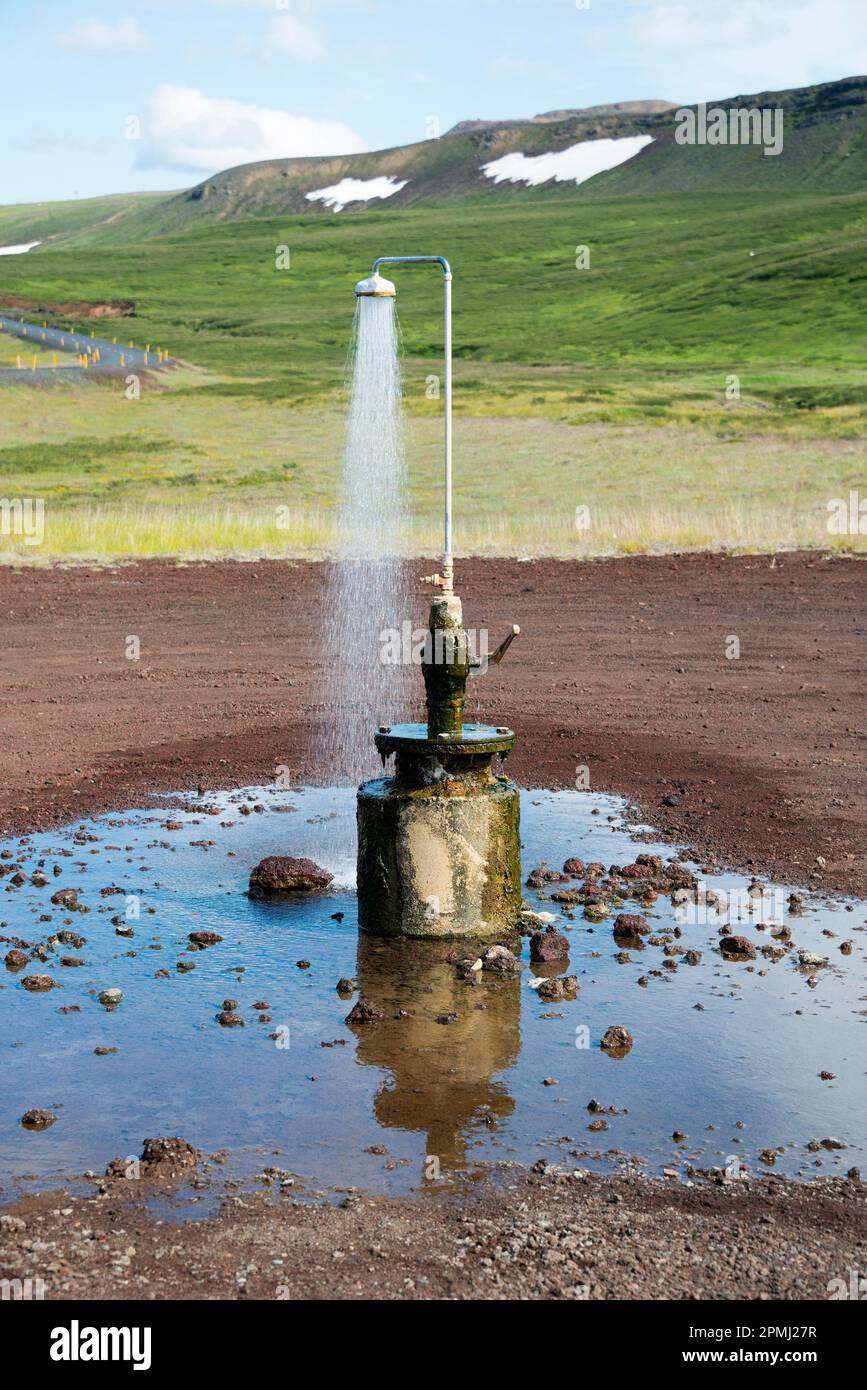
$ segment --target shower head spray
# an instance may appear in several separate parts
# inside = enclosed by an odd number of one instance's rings
[[[395,285],[389,280],[374,271],[369,278],[359,281],[355,287],[355,297],[395,297],[396,293]]]

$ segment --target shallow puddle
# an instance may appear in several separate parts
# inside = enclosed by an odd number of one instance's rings
[[[696,1166],[770,1171],[760,1153],[777,1149],[773,1171],[799,1177],[842,1172],[863,1163],[865,1135],[865,904],[807,900],[803,916],[784,915],[797,947],[828,958],[822,967],[800,968],[794,950],[778,961],[727,962],[718,951],[718,920],[682,925],[677,947],[702,952],[699,964],[664,968],[664,943],[624,950],[612,937],[613,913],[602,923],[560,916],[581,988],[574,1002],[545,1003],[535,991],[526,938],[520,978],[464,982],[447,956],[461,948],[357,939],[352,854],[354,791],[254,789],[208,797],[208,809],[132,812],[0,845],[29,878],[22,886],[0,878],[3,956],[19,937],[34,945],[64,928],[86,939],[78,949],[63,944],[18,972],[0,971],[3,1077],[0,1105],[0,1179],[4,1196],[140,1153],[144,1137],[178,1133],[209,1155],[226,1151],[212,1171],[245,1180],[274,1167],[298,1175],[297,1191],[353,1187],[392,1194],[471,1174],[483,1163],[545,1160],[588,1168],[635,1161],[650,1174]],[[589,793],[522,792],[524,874],[542,859],[558,869],[569,856],[627,865],[641,852],[673,857],[672,848],[635,841],[625,829],[623,802]],[[308,855],[336,873],[328,893],[274,904],[249,899],[245,892],[252,865],[275,852]],[[354,999],[335,992],[340,977],[350,977],[386,1014],[381,1022],[351,1028],[344,1021]],[[676,926],[672,902],[662,896],[648,909],[629,902],[619,911],[643,912],[655,933]],[[598,1045],[609,1025],[627,1026],[635,1041],[625,1058],[612,1057]],[[57,1121],[42,1133],[24,1130],[19,1119],[30,1108],[54,1110]],[[49,904],[52,892],[75,887],[88,913]],[[215,1020],[226,999],[235,999],[245,1027],[224,1028]],[[699,875],[712,890],[746,889],[743,877]],[[753,921],[732,925],[761,949],[772,937]],[[21,980],[48,973],[62,988],[30,994]],[[192,951],[188,933],[205,930],[224,939],[206,950]],[[563,914],[561,905],[525,888],[533,909]],[[97,999],[105,989],[121,989],[123,1000],[111,1013]],[[809,1150],[809,1142],[843,1140],[843,1150]],[[49,883],[41,888],[29,881],[41,860]]]

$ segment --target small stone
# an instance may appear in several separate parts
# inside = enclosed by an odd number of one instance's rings
[[[223,941],[223,937],[215,932],[209,931],[195,931],[188,934],[188,939],[193,947],[200,950],[208,948]]]
[[[549,924],[543,931],[535,933],[530,939],[530,955],[533,962],[542,963],[569,958],[569,944],[567,938],[556,930],[553,924]]]
[[[21,982],[23,988],[29,992],[45,992],[58,987],[57,982],[50,976],[46,974],[35,974],[24,977]]]
[[[603,1049],[615,1055],[623,1056],[632,1048],[634,1040],[627,1028],[617,1025],[608,1027],[599,1044]]]
[[[66,908],[71,911],[78,909],[78,899],[77,890],[70,888],[64,888],[56,891],[51,897],[51,903]]]
[[[502,945],[494,945],[487,950],[481,958],[481,968],[487,972],[506,977],[512,977],[520,973],[521,963],[511,950]],[[476,962],[471,962],[471,970],[475,969]]]
[[[20,1122],[24,1128],[33,1131],[43,1131],[51,1127],[56,1121],[57,1117],[53,1112],[43,1109],[30,1109],[22,1116]]]
[[[349,1025],[370,1023],[382,1020],[385,1014],[371,1001],[360,997],[346,1018],[345,1023]]]
[[[22,951],[18,949],[12,949],[5,955],[5,965],[7,969],[13,972],[17,971],[23,968],[28,964],[29,960],[28,956]]]
[[[303,970],[309,969],[311,966],[311,962],[306,959],[302,959],[296,962],[296,967]]]
[[[754,959],[756,955],[756,949],[748,938],[738,935],[726,935],[720,939],[720,949],[725,956],[735,959]]]
[[[245,1027],[245,1021],[238,1015],[230,1010],[224,1010],[216,1015],[216,1019],[222,1027]]]
[[[643,935],[649,933],[650,928],[646,920],[641,914],[619,914],[615,919],[613,926],[613,933],[615,937],[625,940],[640,942]]]
[[[542,980],[539,985],[537,990],[539,998],[549,1002],[554,1001],[574,999],[579,989],[579,982],[577,976],[573,975]]]
[[[112,1011],[117,1008],[123,998],[123,992],[118,988],[109,988],[100,992],[98,996],[99,1001],[108,1011]]]
[[[337,981],[336,990],[339,994],[348,996],[352,994],[356,988],[355,981],[348,977],[343,977]]]

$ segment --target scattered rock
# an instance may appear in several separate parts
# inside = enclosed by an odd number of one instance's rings
[[[14,972],[23,968],[28,964],[29,958],[23,951],[16,949],[12,949],[5,955],[5,965],[7,969]]]
[[[624,1026],[617,1025],[608,1027],[599,1044],[603,1049],[614,1055],[625,1056],[633,1046],[634,1040],[630,1032]]]
[[[613,926],[613,933],[615,937],[625,941],[633,941],[640,944],[642,936],[650,932],[650,928],[645,918],[641,914],[621,913],[615,919]]]
[[[827,959],[815,953],[803,949],[798,952],[799,964],[804,967],[814,968],[823,966],[827,964]]]
[[[339,994],[348,996],[352,994],[356,987],[355,981],[348,977],[343,977],[337,981],[336,990]]]
[[[118,988],[108,988],[100,992],[98,996],[99,1001],[107,1011],[112,1011],[118,1007],[123,998],[123,992]]]
[[[720,943],[720,949],[725,956],[735,959],[756,959],[756,949],[748,938],[738,935],[728,935],[721,938]]]
[[[506,977],[513,977],[519,974],[521,969],[521,962],[508,947],[500,945],[494,945],[487,950],[481,958],[483,971]]]
[[[21,1118],[20,1122],[24,1128],[33,1131],[43,1131],[49,1128],[55,1123],[57,1117],[52,1111],[37,1108],[28,1110]]]
[[[200,1157],[198,1150],[187,1141],[175,1136],[145,1139],[140,1160],[143,1169],[150,1175],[160,1176],[180,1170],[195,1169]]]
[[[345,1023],[349,1025],[370,1023],[382,1020],[385,1014],[371,1001],[364,998],[359,998],[345,1019]]]
[[[51,903],[66,908],[71,911],[77,910],[78,906],[78,897],[77,890],[70,888],[64,888],[56,891],[51,897]]]
[[[225,1009],[216,1015],[216,1019],[221,1026],[226,1027],[245,1027],[245,1021],[232,1010]]]
[[[252,896],[266,896],[290,892],[306,892],[322,890],[332,882],[333,875],[317,865],[310,859],[285,856],[271,856],[262,860],[251,872],[249,887]]]
[[[22,978],[21,983],[24,989],[30,992],[46,992],[54,988],[59,987],[52,977],[46,974],[34,974]]]
[[[223,937],[215,932],[209,931],[195,931],[188,934],[188,938],[193,948],[199,950],[208,948],[223,941]]]
[[[553,924],[549,924],[544,930],[536,933],[530,939],[530,955],[533,962],[540,963],[568,959],[569,951],[569,944],[567,938],[556,930]]]
[[[538,998],[548,1001],[570,1000],[575,998],[580,986],[577,976],[573,975],[541,980],[538,989]]]

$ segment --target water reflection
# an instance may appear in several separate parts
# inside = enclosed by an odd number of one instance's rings
[[[361,996],[375,1001],[386,1015],[380,1023],[356,1027],[358,1062],[390,1073],[373,1100],[376,1118],[383,1127],[427,1134],[426,1154],[437,1158],[443,1172],[466,1167],[466,1150],[475,1129],[491,1129],[514,1112],[514,1101],[500,1073],[517,1062],[520,1044],[520,982],[477,974],[472,982],[459,979],[453,961],[467,952],[453,943],[383,940],[361,937],[357,948],[357,980]]]

